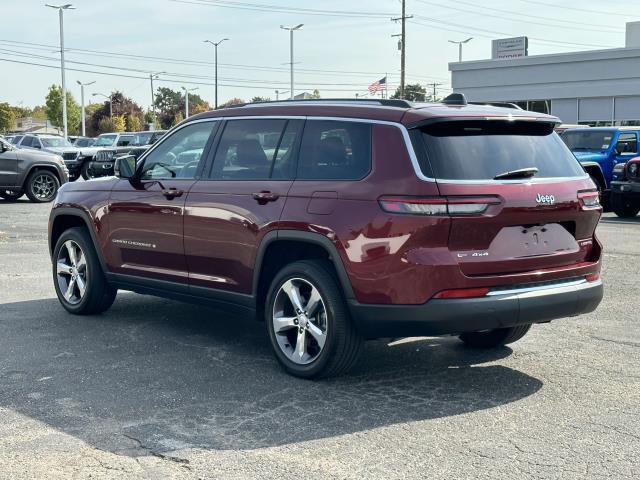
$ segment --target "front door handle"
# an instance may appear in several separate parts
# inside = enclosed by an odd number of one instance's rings
[[[275,201],[279,198],[279,194],[268,191],[263,191],[259,192],[252,193],[252,196],[258,203],[262,205],[270,202]]]
[[[182,196],[184,192],[183,190],[179,190],[174,188],[170,188],[168,189],[164,189],[162,192],[163,195],[169,199],[170,199]]]

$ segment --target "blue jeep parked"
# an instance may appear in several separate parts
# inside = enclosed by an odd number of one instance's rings
[[[611,186],[614,166],[619,163],[625,163],[630,159],[638,156],[638,143],[640,132],[640,127],[598,127],[594,128],[581,128],[565,130],[560,136],[594,181],[603,195],[608,196]]]

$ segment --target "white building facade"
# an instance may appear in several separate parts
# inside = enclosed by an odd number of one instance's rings
[[[564,123],[598,126],[619,125],[640,125],[640,22],[627,23],[625,48],[531,56],[507,59],[497,59],[450,63],[453,91],[466,94],[468,101],[488,101],[513,102],[526,109],[552,114],[559,117]]]

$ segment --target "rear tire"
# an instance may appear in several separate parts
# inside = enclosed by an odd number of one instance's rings
[[[26,196],[33,202],[41,203],[50,202],[54,200],[61,184],[55,174],[47,170],[34,170],[29,176],[26,182]]]
[[[347,307],[331,265],[327,261],[305,260],[286,265],[274,278],[266,298],[265,322],[270,340],[277,359],[286,371],[294,376],[308,379],[341,375],[354,365],[359,355],[362,344],[362,339],[351,320]],[[302,308],[296,308],[294,302]]]
[[[55,291],[62,306],[70,313],[80,315],[86,315],[102,313],[111,307],[118,291],[107,282],[91,238],[86,229],[77,227],[69,229],[62,233],[55,246],[52,257],[53,261],[52,269]],[[69,286],[72,280],[76,281],[73,286]]]
[[[474,348],[494,348],[515,342],[525,336],[531,327],[531,324],[526,324],[513,327],[501,328],[483,332],[471,332],[462,334],[459,337],[466,346]]]
[[[25,194],[22,190],[0,190],[0,198],[3,198],[5,201],[12,202],[17,200]]]
[[[640,204],[632,202],[632,201],[623,195],[614,192],[611,196],[611,203],[612,209],[617,216],[621,218],[632,218],[636,216],[640,211]]]

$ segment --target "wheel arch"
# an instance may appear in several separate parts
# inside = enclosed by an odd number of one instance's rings
[[[73,208],[56,208],[51,212],[49,232],[49,249],[50,255],[53,255],[53,251],[58,240],[63,233],[70,228],[79,227],[85,228],[88,231],[102,268],[104,272],[107,272],[106,265],[103,255],[98,243],[94,229],[92,226],[92,222],[87,212]]]
[[[332,265],[343,292],[347,300],[354,299],[355,297],[348,275],[335,244],[326,236],[316,233],[291,230],[274,230],[266,234],[259,245],[255,261],[253,280],[252,293],[256,300],[256,305],[261,305],[263,297],[268,289],[271,279],[284,265],[298,260],[318,258],[328,260]],[[277,261],[271,260],[275,256]]]
[[[607,183],[603,173],[602,168],[599,163],[595,162],[583,162],[582,165],[587,174],[597,183],[601,191],[607,190]]]

